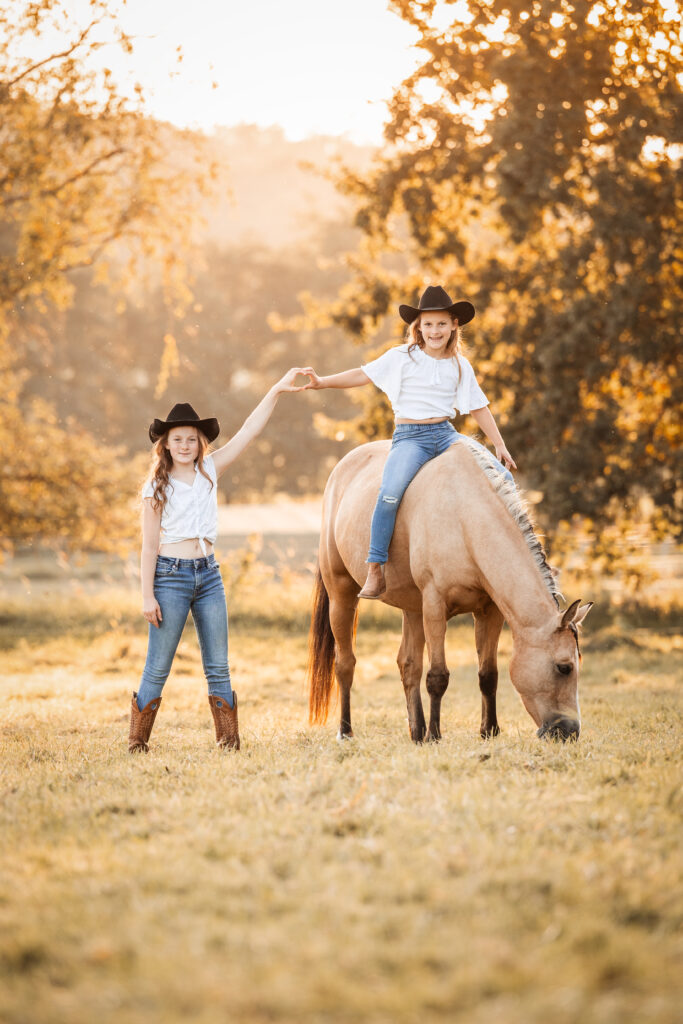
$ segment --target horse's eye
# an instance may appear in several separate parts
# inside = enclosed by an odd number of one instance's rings
[[[568,675],[571,673],[573,665],[569,664],[563,663],[557,663],[556,666],[558,672],[563,675]]]

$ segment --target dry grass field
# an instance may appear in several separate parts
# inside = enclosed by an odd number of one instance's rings
[[[329,1022],[333,1024],[457,1021],[485,1024],[679,1022],[682,1002],[681,773],[681,650],[670,620],[648,626],[595,614],[586,624],[582,678],[583,733],[578,744],[541,743],[507,679],[510,633],[502,634],[501,737],[483,743],[478,737],[479,706],[472,627],[465,619],[448,630],[451,684],[443,705],[443,742],[416,748],[408,739],[402,689],[395,664],[399,630],[393,613],[372,607],[361,618],[354,704],[356,739],[339,745],[334,722],[314,730],[305,724],[306,599],[286,580],[231,599],[231,669],[239,696],[243,750],[237,755],[216,751],[194,634],[187,631],[155,725],[150,754],[131,758],[126,751],[128,705],[145,657],[145,634],[134,591],[7,601],[0,610],[0,794],[0,1020],[5,1024],[152,1024],[156,1022]]]

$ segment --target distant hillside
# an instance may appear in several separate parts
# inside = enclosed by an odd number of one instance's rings
[[[286,319],[301,313],[298,296],[308,290],[321,299],[333,299],[348,277],[348,268],[337,258],[357,245],[358,233],[350,226],[353,205],[338,194],[331,181],[302,166],[305,162],[329,169],[335,157],[358,169],[369,164],[373,152],[338,139],[320,138],[294,143],[286,140],[281,130],[244,126],[222,130],[207,140],[207,158],[219,164],[218,181],[195,223],[198,252],[192,275],[193,304],[185,317],[171,322],[155,264],[148,268],[150,275],[131,282],[125,304],[86,268],[73,275],[74,297],[68,310],[35,315],[34,340],[23,351],[27,397],[50,401],[62,423],[71,415],[108,445],[124,445],[130,453],[149,450],[147,427],[152,416],[165,413],[177,401],[189,401],[199,410],[216,410],[225,439],[232,434],[274,381],[291,365],[315,365],[323,374],[359,364],[363,356],[350,337],[333,327],[311,331],[294,327],[275,331],[268,320],[273,312]],[[316,416],[345,421],[358,413],[349,392],[334,391],[283,398],[271,424],[236,467],[223,477],[220,489],[234,501],[278,493],[305,494],[320,492],[331,467],[354,443],[342,430],[334,440],[316,430]],[[194,134],[167,127],[169,169],[191,164],[199,141]],[[171,329],[177,343],[178,367],[161,399],[154,397],[165,337]]]
[[[306,330],[295,324],[276,331],[271,325],[271,313],[287,320],[301,313],[298,295],[308,290],[321,300],[335,298],[350,272],[339,256],[357,246],[358,233],[351,225],[353,205],[338,194],[331,181],[302,166],[305,162],[329,169],[336,157],[358,170],[369,164],[373,152],[340,139],[320,138],[292,143],[278,130],[244,126],[222,130],[206,142],[167,125],[168,172],[184,165],[191,168],[199,143],[220,169],[213,195],[207,197],[195,223],[197,251],[192,271],[193,304],[183,317],[171,318],[154,256],[142,274],[123,289],[110,290],[88,267],[72,274],[73,301],[67,310],[32,310],[21,355],[25,401],[37,398],[50,403],[63,425],[72,416],[106,445],[123,445],[130,454],[149,451],[147,428],[152,416],[163,415],[177,402],[191,402],[197,410],[211,410],[220,419],[223,440],[232,435],[270,386],[290,365],[312,365],[325,374],[360,364],[364,355],[349,336],[334,327]],[[277,493],[309,494],[321,491],[331,467],[355,443],[341,428],[334,440],[317,430],[317,417],[344,422],[359,413],[349,391],[330,391],[282,398],[270,424],[244,459],[222,478],[220,490],[231,499],[268,498]],[[155,396],[165,337],[171,333],[177,342],[177,366],[161,399]]]
[[[336,191],[333,184],[322,175],[301,165],[308,163],[325,170],[338,158],[353,168],[361,169],[368,166],[374,151],[338,137],[316,137],[297,142],[288,141],[279,127],[265,129],[252,125],[220,129],[208,139],[210,155],[219,165],[219,175],[214,196],[206,202],[203,211],[207,221],[204,237],[221,248],[229,248],[246,243],[263,245],[278,249],[309,239],[321,221],[347,221],[352,211],[352,204]]]

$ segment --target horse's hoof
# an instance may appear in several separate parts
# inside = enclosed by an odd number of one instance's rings
[[[340,729],[337,733],[336,738],[338,742],[344,742],[342,741],[353,739],[354,735],[352,731],[344,733]]]

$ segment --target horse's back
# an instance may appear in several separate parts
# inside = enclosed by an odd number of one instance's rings
[[[476,582],[472,575],[473,566],[465,536],[465,525],[480,487],[490,491],[490,485],[466,446],[455,444],[448,451],[425,464],[410,484],[399,508],[387,566],[387,602],[403,607],[414,604],[419,597],[419,590],[435,572],[441,577],[445,568],[450,576],[455,566],[466,591]],[[390,445],[387,440],[361,445],[347,454],[334,469],[328,481],[323,502],[323,530],[321,536],[321,568],[337,573],[347,573],[360,585],[365,579],[367,571],[365,560],[369,545],[371,519]]]

